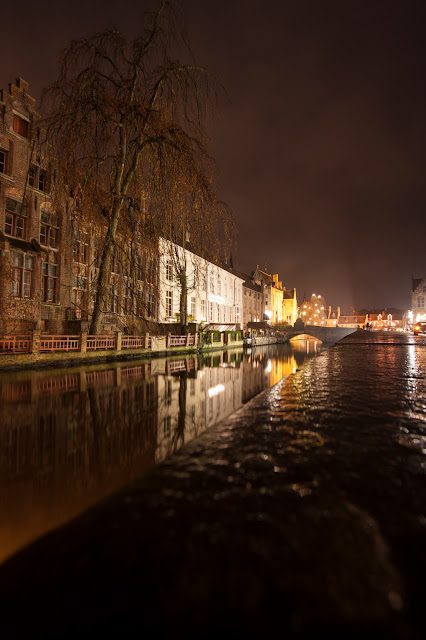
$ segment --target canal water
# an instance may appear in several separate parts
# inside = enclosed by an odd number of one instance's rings
[[[113,491],[143,474],[197,436],[233,413],[252,398],[294,372],[326,347],[314,339],[300,339],[284,344],[195,355],[43,371],[29,371],[0,374],[0,562],[17,550],[49,530],[67,521]]]

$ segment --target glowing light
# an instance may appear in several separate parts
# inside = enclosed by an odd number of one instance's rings
[[[224,304],[225,303],[225,299],[219,296],[213,295],[214,294],[209,294],[209,301],[214,302],[216,302],[220,304]]]
[[[268,318],[270,320],[272,316],[272,312],[269,310],[265,310],[265,314]]]
[[[272,364],[271,360],[268,360],[266,370],[269,373],[271,373],[272,369]]]
[[[208,394],[210,398],[211,398],[221,393],[225,390],[225,388],[223,384],[219,384],[209,389],[208,390]]]

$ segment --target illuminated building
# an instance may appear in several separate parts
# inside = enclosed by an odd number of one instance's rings
[[[411,299],[411,309],[413,317],[414,322],[426,320],[426,278],[422,278],[418,279],[412,278]]]

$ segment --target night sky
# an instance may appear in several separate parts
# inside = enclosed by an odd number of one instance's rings
[[[248,273],[258,265],[279,276],[286,288],[296,287],[299,304],[304,294],[321,293],[332,307],[410,307],[411,276],[426,277],[426,190],[425,167],[426,67],[424,1],[360,0],[318,1],[184,0],[188,27],[198,61],[218,76],[230,99],[223,99],[212,132],[211,148],[220,172],[219,194],[230,206],[239,227],[237,267]],[[35,4],[24,0],[2,6],[2,36],[0,40],[0,88],[19,76],[30,82],[30,93],[38,99],[41,88],[55,78],[57,53],[73,39],[114,26],[133,37],[143,8],[156,6],[146,0],[92,0]]]

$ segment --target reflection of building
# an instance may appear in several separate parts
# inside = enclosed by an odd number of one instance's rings
[[[413,314],[413,321],[415,322],[419,321],[426,320],[426,278],[422,278],[418,279],[412,278],[411,301],[411,310]]]

